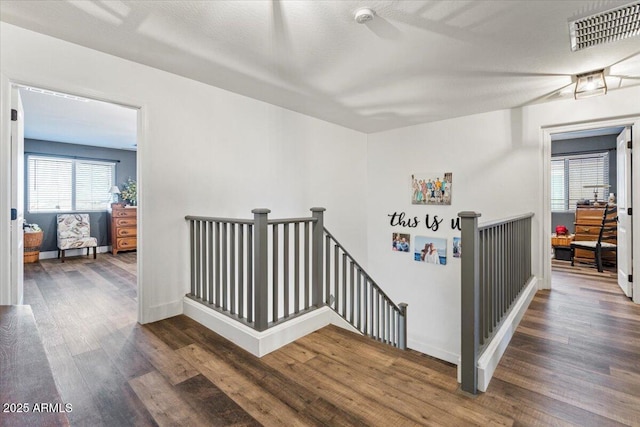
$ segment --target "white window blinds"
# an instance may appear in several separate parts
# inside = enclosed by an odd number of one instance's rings
[[[68,210],[72,210],[72,181],[73,161],[66,159],[35,157],[31,156],[28,160],[28,209],[30,212]]]
[[[106,210],[111,200],[112,196],[109,191],[114,181],[114,165],[110,163],[82,161],[75,161],[76,181],[76,210]]]
[[[27,163],[28,189],[28,212],[75,211],[106,210],[111,200],[110,188],[115,183],[115,163],[86,160],[29,155]]]
[[[598,186],[597,191],[599,200],[604,200],[608,197],[609,171],[609,156],[608,152],[560,156],[552,157],[551,172],[551,211],[574,210],[577,202],[582,199],[594,199],[594,186]]]
[[[563,157],[558,159],[554,158],[551,162],[551,211],[562,211],[567,209],[566,204],[567,204],[565,178],[565,161]]]

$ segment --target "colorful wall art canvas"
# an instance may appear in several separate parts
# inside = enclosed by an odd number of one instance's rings
[[[414,239],[414,261],[443,265],[446,265],[447,257],[447,240],[442,238],[415,236]]]
[[[460,258],[462,253],[461,237],[454,237],[453,240],[453,257],[456,258]]]
[[[452,185],[452,172],[446,172],[444,173],[415,173],[411,175],[411,198],[412,204],[421,205],[451,205]]]
[[[410,234],[394,233],[392,235],[392,250],[400,252],[410,252]]]

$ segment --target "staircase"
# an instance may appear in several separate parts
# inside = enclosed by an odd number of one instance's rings
[[[240,219],[188,216],[190,242],[191,287],[185,298],[185,314],[204,324],[224,336],[260,356],[328,324],[333,323],[397,348],[406,349],[406,304],[395,304],[328,230],[323,227],[324,208],[311,208],[312,216],[303,218],[269,219],[269,209],[253,209],[254,219]],[[268,345],[245,343],[254,340],[270,340]],[[238,338],[238,333],[244,333],[246,338]]]

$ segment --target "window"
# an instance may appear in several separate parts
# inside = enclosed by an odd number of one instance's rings
[[[609,183],[609,152],[587,154],[558,156],[551,157],[551,211],[575,210],[576,203],[582,199],[594,199],[594,188],[590,187],[596,185],[604,187],[597,188],[599,200],[605,200],[608,193],[606,187]]]
[[[28,178],[28,212],[72,211],[79,210],[83,211],[106,210],[111,200],[110,188],[114,185],[115,173],[115,163],[99,161],[83,160],[58,157],[35,156],[31,154],[28,158],[27,172]]]

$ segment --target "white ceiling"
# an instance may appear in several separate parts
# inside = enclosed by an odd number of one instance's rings
[[[575,74],[609,66],[609,90],[640,84],[640,36],[572,53],[567,21],[632,2],[626,1],[431,1],[265,0],[243,1],[0,1],[0,20],[200,81],[367,133],[572,96],[569,86]],[[367,24],[357,24],[352,17],[361,5],[375,9],[377,17]]]
[[[137,126],[137,110],[105,102],[74,97],[66,97],[62,94],[46,90],[34,92],[32,88],[22,87],[20,92],[25,114],[25,138],[128,150],[136,150]]]

